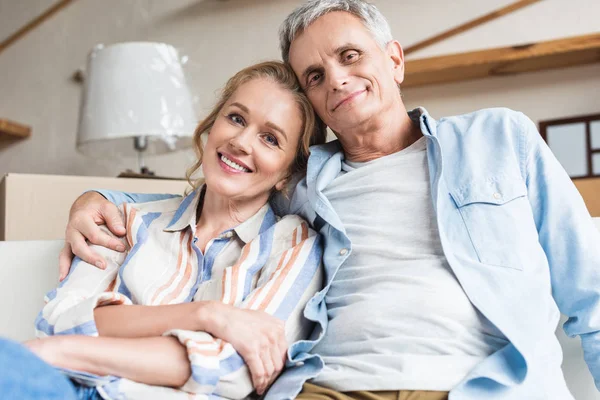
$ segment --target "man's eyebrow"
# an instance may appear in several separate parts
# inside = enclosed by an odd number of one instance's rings
[[[302,75],[303,79],[304,78],[308,77],[308,75],[317,70],[322,70],[322,66],[319,64],[312,64],[305,69]]]
[[[335,47],[334,53],[336,54],[340,54],[348,50],[354,49],[358,49],[359,47],[358,45],[351,43],[346,43],[342,45],[336,48]]]
[[[232,103],[231,102],[230,106],[235,106],[239,108],[244,111],[244,112],[249,113],[249,109],[244,105],[240,103],[236,102]]]
[[[283,129],[277,125],[269,121],[265,125],[269,127],[274,130],[278,131],[281,135],[282,134],[286,141],[288,140],[287,135]]]
[[[340,54],[348,50],[354,49],[358,49],[360,47],[359,46],[353,43],[348,42],[334,49],[334,54]],[[302,77],[305,78],[311,73],[318,70],[322,70],[323,68],[321,64],[312,64],[306,68],[302,74]]]

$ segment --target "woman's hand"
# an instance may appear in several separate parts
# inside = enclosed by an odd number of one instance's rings
[[[262,395],[283,369],[287,355],[288,344],[286,343],[284,322],[264,312],[237,308],[218,302],[212,303],[216,310],[211,313],[213,321],[206,331],[216,337],[229,342],[242,357],[250,370],[253,384],[258,394]]]
[[[123,219],[116,206],[96,192],[87,192],[80,196],[71,207],[69,219],[65,234],[65,244],[59,256],[59,278],[61,282],[68,274],[73,256],[78,256],[84,261],[103,269],[107,266],[104,259],[89,248],[86,239],[93,244],[100,245],[121,252],[126,250],[121,242],[102,231],[98,226],[106,224],[110,231],[119,236],[123,236],[126,232]]]

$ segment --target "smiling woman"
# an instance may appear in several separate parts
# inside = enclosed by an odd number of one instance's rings
[[[82,398],[187,398],[191,392],[233,399],[243,398],[255,391],[261,395],[289,361],[286,350],[289,344],[308,338],[315,322],[304,317],[305,305],[322,286],[321,238],[298,215],[276,216],[268,201],[273,193],[283,189],[291,175],[305,170],[309,145],[325,142],[325,131],[298,85],[292,70],[281,62],[267,62],[244,69],[230,79],[214,109],[198,127],[194,138],[199,161],[188,172],[188,180],[201,167],[206,179],[193,182],[194,190],[183,199],[176,198],[140,204],[124,204],[119,208],[125,220],[126,234],[119,242],[127,250],[123,253],[97,246],[93,248],[106,260],[106,269],[100,269],[79,259],[74,260],[69,274],[59,287],[48,294],[46,305],[36,320],[37,340],[26,343],[29,350],[81,383],[72,385]],[[28,399],[30,394],[26,371],[36,367],[36,358],[18,356],[24,351],[5,351],[14,355],[7,363],[22,372],[0,380],[0,389],[23,390],[9,393],[13,398]],[[0,341],[0,349],[17,345]],[[203,149],[200,136],[209,134]]]

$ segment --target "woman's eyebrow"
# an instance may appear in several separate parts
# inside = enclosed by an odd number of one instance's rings
[[[239,108],[244,111],[244,112],[249,113],[249,109],[244,105],[238,102],[233,102],[235,103],[231,103],[230,106],[235,106]]]
[[[282,134],[286,141],[288,140],[287,135],[283,129],[277,125],[269,121],[265,125],[271,128],[272,129],[277,131]]]
[[[270,128],[279,132],[284,138],[287,142],[288,138],[286,132],[280,127],[274,123],[269,121],[265,123],[265,125]],[[248,107],[238,102],[234,102],[230,104],[230,106],[234,106],[241,109],[242,110],[247,113],[250,114]]]

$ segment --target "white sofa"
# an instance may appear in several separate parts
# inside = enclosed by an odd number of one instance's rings
[[[21,341],[34,338],[33,324],[36,317],[43,304],[43,295],[56,286],[58,278],[58,254],[62,246],[62,241],[15,241],[11,242],[0,242],[0,336]],[[570,389],[576,400],[600,400],[600,394],[595,387],[591,376],[584,361],[579,338],[568,338],[561,329],[563,318],[557,330],[557,335],[564,352],[563,370]],[[600,218],[595,218],[596,224],[600,230]]]

